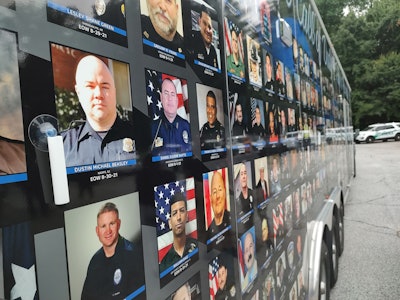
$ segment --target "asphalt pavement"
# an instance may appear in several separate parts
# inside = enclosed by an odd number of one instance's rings
[[[388,141],[390,142],[377,142],[369,144],[356,144],[356,176],[352,183],[350,195],[345,205],[345,248],[339,262],[339,277],[335,286],[331,291],[331,300],[353,299],[396,300],[400,299],[400,142]]]

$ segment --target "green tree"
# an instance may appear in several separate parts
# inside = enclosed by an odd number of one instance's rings
[[[400,120],[400,57],[399,53],[400,45],[400,7],[397,0],[341,0],[337,1],[323,0],[316,0],[321,15],[352,88],[352,98],[353,124],[357,127],[365,127],[368,123]]]

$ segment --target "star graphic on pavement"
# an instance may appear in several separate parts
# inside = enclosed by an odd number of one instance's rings
[[[11,264],[12,271],[15,281],[16,282],[11,291],[11,299],[16,299],[21,298],[21,300],[33,300],[37,289],[36,285],[35,270],[35,265],[33,264],[29,269],[19,266],[15,264]]]

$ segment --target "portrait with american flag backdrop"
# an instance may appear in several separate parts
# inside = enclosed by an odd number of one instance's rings
[[[188,218],[186,226],[186,235],[197,240],[198,235],[197,230],[196,205],[194,182],[194,178],[193,177],[182,180],[179,180],[154,187],[155,222],[156,222],[157,239],[158,245],[158,261],[160,263],[171,247],[173,242],[173,233],[169,227],[168,222],[171,217],[170,211],[171,207],[170,203],[171,199],[175,194],[179,193],[183,194],[186,199]]]
[[[159,140],[158,135],[164,128],[159,126],[165,120],[161,94],[162,90],[162,84],[165,79],[171,80],[175,87],[177,100],[177,108],[175,120],[179,119],[183,122],[190,123],[189,102],[187,83],[187,80],[179,78],[175,76],[148,69],[145,69],[146,89],[146,95],[148,110],[148,114],[153,124],[156,124],[157,131],[152,133],[152,150],[155,150],[159,147],[157,144],[157,140]],[[183,137],[187,144],[187,149],[190,149],[189,153],[173,153],[176,154],[180,154],[184,157],[187,156],[191,156],[191,133],[189,129],[189,132],[185,132]],[[178,121],[172,123],[179,131],[183,131],[179,127]],[[179,143],[178,137],[175,137],[174,143]],[[163,146],[168,146],[166,140]],[[158,154],[153,151],[153,156]]]
[[[227,299],[235,299],[236,295],[236,289],[234,281],[233,256],[225,252],[217,256],[212,259],[209,263],[208,268],[209,290],[210,296],[210,300]]]

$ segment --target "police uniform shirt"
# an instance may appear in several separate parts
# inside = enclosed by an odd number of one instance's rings
[[[92,128],[88,122],[75,128],[73,128],[61,133],[63,137],[66,162],[67,166],[73,166],[106,162],[136,159],[135,140],[133,133],[133,128],[128,122],[122,121],[118,116],[113,125],[103,138]]]
[[[255,123],[252,128],[252,134],[255,136],[261,137],[265,137],[266,136],[266,132],[262,124],[260,122],[259,126],[257,123]]]
[[[226,210],[225,209],[222,223],[220,225],[216,225],[215,223],[215,219],[213,219],[208,229],[208,239],[209,239],[214,236],[218,233],[222,231],[226,228],[231,225],[231,221],[230,212]]]
[[[188,121],[177,115],[172,123],[168,121],[163,113],[162,113],[159,120],[152,123],[152,129],[153,143],[152,147],[154,156],[169,155],[190,152],[192,151],[190,125]]]
[[[186,237],[186,241],[184,249],[182,256],[179,255],[175,250],[173,246],[172,244],[172,246],[166,255],[165,255],[160,264],[160,272],[162,272],[185,256],[194,251],[197,247],[197,241],[194,239],[190,237]]]
[[[154,43],[165,47],[176,52],[181,53],[184,51],[182,49],[183,45],[183,37],[177,32],[176,32],[172,41],[170,41],[166,40],[159,35],[154,28],[149,16],[141,15],[142,32],[142,36],[146,39]]]
[[[246,135],[247,131],[247,128],[243,122],[239,123],[238,121],[235,121],[233,125],[232,131],[232,135],[235,136],[241,136]]]
[[[126,30],[125,9],[125,5],[123,0],[109,0],[105,7],[105,9],[100,11],[95,7],[96,15],[97,13],[96,19],[97,19],[104,22],[108,24],[119,28],[120,29]]]
[[[251,210],[252,209],[253,209],[256,204],[255,201],[256,200],[253,194],[253,192],[249,187],[248,190],[248,194],[247,198],[244,198],[243,192],[241,192],[237,200],[238,203],[241,210],[239,213],[239,215],[245,214]]]
[[[201,149],[206,150],[220,148],[225,146],[225,130],[221,123],[217,120],[216,120],[214,125],[212,128],[208,122],[205,123],[201,129],[200,133],[200,137]]]
[[[265,84],[265,88],[269,90],[274,91],[274,82],[271,78],[271,80],[266,82]]]
[[[141,254],[138,247],[121,236],[119,236],[114,255],[111,257],[106,257],[102,247],[95,253],[90,262],[88,267],[87,274],[84,284],[82,294],[82,299],[88,300],[95,299],[122,299],[135,291],[144,284],[143,268]]]
[[[192,31],[192,40],[191,45],[193,45],[193,51],[194,59],[198,60],[206,64],[216,68],[219,68],[218,64],[217,55],[216,51],[213,45],[211,44],[209,48],[207,49],[204,43],[203,38],[200,32],[201,31]]]
[[[217,294],[216,292],[215,299],[218,300],[231,300],[236,299],[236,289],[234,284],[231,280],[227,279],[226,283],[223,289],[218,289]]]

